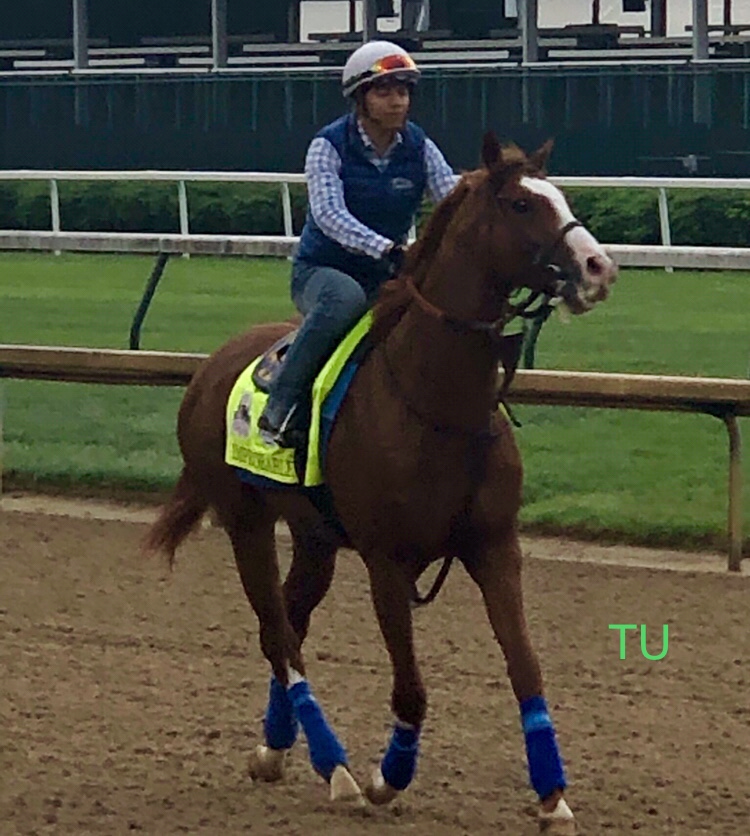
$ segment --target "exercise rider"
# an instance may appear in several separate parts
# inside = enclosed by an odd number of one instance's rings
[[[352,111],[324,127],[312,140],[307,153],[305,167],[310,207],[292,267],[291,296],[304,320],[273,386],[258,425],[265,442],[291,447],[290,435],[303,412],[302,407],[315,377],[341,339],[374,302],[381,284],[400,269],[407,235],[425,193],[436,203],[447,195],[459,180],[433,141],[414,123],[407,120],[412,93],[421,73],[408,53],[398,45],[385,41],[372,41],[361,46],[349,57],[342,74],[343,95],[354,103]]]

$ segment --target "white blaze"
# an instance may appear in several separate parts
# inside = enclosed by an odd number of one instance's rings
[[[587,260],[592,256],[609,262],[609,258],[602,246],[584,226],[578,226],[569,231],[565,237],[565,242],[574,254],[583,275],[588,275]],[[547,199],[557,216],[560,230],[575,218],[562,192],[550,181],[538,178],[523,176],[520,181],[521,185],[530,191]]]

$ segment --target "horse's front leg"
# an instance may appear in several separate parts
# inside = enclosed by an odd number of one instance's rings
[[[392,663],[393,681],[391,705],[396,718],[388,747],[366,790],[367,797],[373,804],[387,804],[410,785],[416,771],[419,747],[419,735],[426,711],[426,694],[419,672],[414,650],[411,604],[412,573],[408,567],[381,555],[365,558],[370,578],[372,599],[383,637]]]
[[[512,687],[519,704],[531,783],[540,800],[539,817],[540,831],[565,836],[577,832],[574,817],[563,796],[566,781],[553,724],[544,698],[541,670],[528,634],[523,605],[521,572],[522,556],[515,526],[511,526],[497,541],[464,560],[468,572],[480,588],[492,628],[504,654]]]

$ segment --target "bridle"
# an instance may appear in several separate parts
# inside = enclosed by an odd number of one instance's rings
[[[555,254],[558,248],[563,242],[569,232],[578,227],[583,227],[583,225],[578,219],[573,219],[562,227],[556,238],[547,248],[540,250],[533,260],[533,265],[542,265],[546,266],[550,265]]]
[[[543,296],[542,309],[551,308],[558,299],[563,298],[566,286],[578,284],[575,280],[566,277],[553,262],[555,254],[569,232],[584,225],[574,218],[562,227],[554,241],[535,255],[532,264],[550,270],[550,282],[540,289],[532,290],[527,298],[514,305],[507,303],[501,316],[492,321],[458,318],[439,308],[425,298],[414,283],[411,275],[405,276],[405,285],[415,303],[423,311],[452,329],[461,332],[486,334],[494,344],[501,340],[504,328],[513,319],[519,316],[528,316],[534,318],[540,315],[540,308],[536,308],[533,314],[528,314],[528,309]]]
[[[576,285],[575,280],[565,278],[560,268],[552,263],[552,259],[568,233],[573,229],[584,224],[577,220],[572,220],[563,226],[553,242],[537,254],[532,262],[536,266],[542,265],[550,270],[551,278],[547,286],[530,292],[527,298],[514,305],[506,301],[504,310],[500,317],[492,321],[459,318],[448,313],[425,298],[415,284],[411,275],[407,273],[404,278],[405,287],[420,310],[439,322],[460,333],[484,334],[499,352],[503,344],[503,331],[507,323],[519,315],[541,323],[548,318],[556,303],[567,287]],[[491,430],[478,430],[443,424],[437,425],[419,410],[400,384],[387,350],[384,347],[383,356],[388,374],[401,400],[421,422],[432,425],[440,432],[482,439],[492,438],[496,433]],[[509,366],[503,359],[505,373],[504,379],[497,396],[497,402],[503,404],[511,420],[517,424],[505,400],[506,395],[515,373],[516,364]],[[530,308],[542,297],[542,303],[529,313]]]

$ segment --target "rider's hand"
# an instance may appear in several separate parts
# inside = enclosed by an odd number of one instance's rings
[[[384,253],[383,258],[388,265],[391,276],[397,276],[402,269],[406,253],[406,249],[403,244],[395,243]]]

